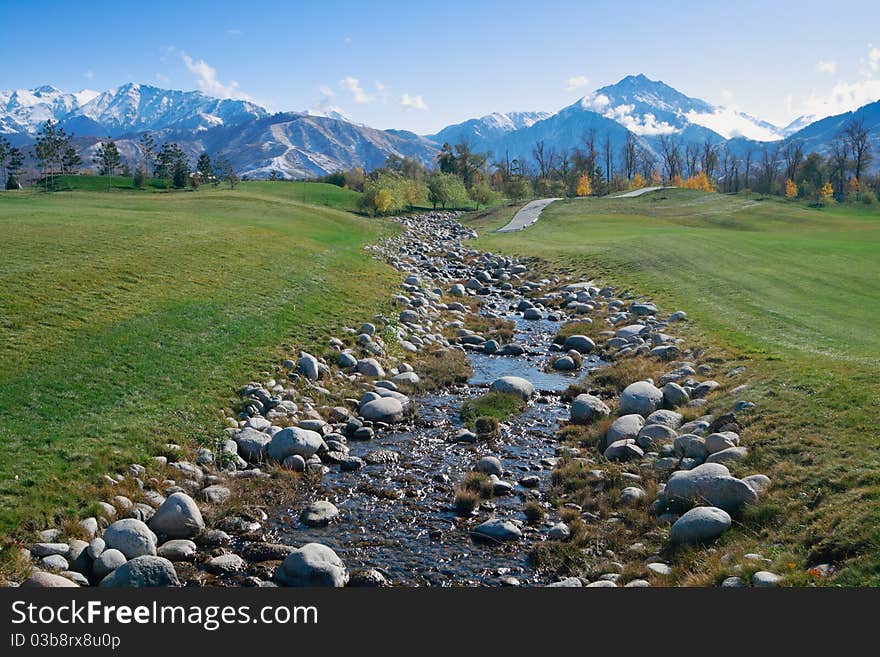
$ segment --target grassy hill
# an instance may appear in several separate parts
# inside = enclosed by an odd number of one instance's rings
[[[279,345],[301,346],[325,341],[329,328],[371,317],[393,283],[394,272],[365,253],[362,246],[395,229],[390,222],[358,217],[336,208],[350,209],[357,195],[332,186],[280,183],[243,183],[233,191],[224,188],[172,193],[78,191],[47,193],[31,190],[0,194],[0,223],[4,232],[4,257],[0,263],[0,440],[5,456],[0,462],[0,534],[25,524],[41,527],[52,513],[74,509],[85,499],[87,484],[101,473],[153,455],[166,443],[215,435],[220,428],[217,413],[234,389],[281,356]]]
[[[736,364],[746,364],[749,390],[742,395],[760,405],[746,436],[756,469],[770,473],[775,483],[758,536],[746,535],[770,554],[787,548],[808,563],[846,562],[840,582],[880,584],[880,456],[876,425],[880,410],[880,214],[878,206],[835,206],[818,209],[774,199],[701,193],[687,190],[664,190],[631,199],[582,199],[553,203],[535,226],[518,233],[502,234],[492,232],[510,219],[515,209],[503,208],[470,216],[469,223],[481,233],[480,248],[542,259],[552,268],[578,271],[657,299],[666,311],[686,310],[692,320],[689,341],[705,345],[719,375]]]

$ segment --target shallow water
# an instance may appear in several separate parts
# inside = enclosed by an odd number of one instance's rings
[[[542,528],[523,527],[524,539],[508,544],[475,543],[469,534],[473,527],[492,516],[526,520],[520,510],[529,491],[517,485],[511,495],[495,497],[469,518],[457,518],[453,507],[454,489],[480,456],[493,455],[501,459],[505,472],[504,480],[514,483],[525,475],[536,474],[541,478],[540,490],[547,491],[557,444],[553,433],[568,411],[557,394],[582,377],[586,371],[602,364],[597,358],[587,360],[584,370],[574,373],[545,372],[550,344],[561,323],[509,317],[516,323],[515,340],[527,349],[522,357],[494,356],[471,352],[467,354],[474,371],[468,386],[413,398],[420,412],[417,422],[380,433],[370,442],[349,441],[350,455],[362,457],[376,449],[390,449],[400,456],[397,464],[369,465],[356,472],[341,472],[334,466],[309,498],[270,514],[270,532],[281,542],[297,545],[315,541],[332,547],[349,568],[376,567],[396,585],[497,585],[501,575],[514,575],[524,584],[539,584],[547,582],[531,568],[528,557],[530,544],[543,538]],[[531,381],[542,394],[523,412],[502,426],[502,437],[494,444],[455,444],[448,441],[461,426],[459,411],[464,400],[484,393],[483,387],[503,375],[521,376]],[[298,522],[300,511],[312,499],[330,499],[340,510],[340,519],[325,528],[309,528]]]

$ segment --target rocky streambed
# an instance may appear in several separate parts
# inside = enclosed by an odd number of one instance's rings
[[[397,315],[372,317],[358,328],[344,327],[318,355],[304,352],[242,388],[240,406],[227,412],[227,436],[188,459],[162,456],[105,479],[109,497],[73,532],[49,529],[24,553],[34,570],[24,583],[30,586],[297,585],[468,585],[643,586],[674,571],[666,559],[671,545],[711,542],[731,527],[732,519],[771,485],[764,475],[744,472],[747,449],[740,442],[741,426],[734,412],[717,417],[699,414],[708,397],[724,386],[710,378],[711,367],[697,364],[674,330],[684,312],[664,316],[650,301],[618,297],[613,289],[582,279],[533,276],[525,263],[467,248],[471,233],[448,212],[400,218],[404,234],[369,248],[401,272],[403,283],[393,294]],[[537,545],[570,541],[586,522],[612,530],[627,522],[613,507],[643,509],[653,520],[644,537],[634,536],[626,559],[601,544],[576,550],[596,562],[595,577],[570,577],[536,563],[531,554]],[[661,376],[631,381],[619,395],[590,394],[588,373],[609,363],[638,359],[660,366]],[[461,407],[492,391],[525,405],[498,424],[485,418],[465,427]],[[239,507],[234,504],[241,484],[271,488],[292,477],[298,483],[276,504]],[[777,584],[781,578],[765,570],[743,579],[733,567],[727,586]],[[575,501],[557,486],[571,473],[587,482]],[[731,411],[750,412],[750,402],[733,398]],[[589,496],[611,503],[595,510],[584,506]],[[572,444],[572,431],[593,431]]]

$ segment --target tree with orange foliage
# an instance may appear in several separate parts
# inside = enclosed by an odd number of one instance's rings
[[[576,192],[577,196],[582,197],[588,196],[592,193],[590,180],[588,175],[586,173],[581,175],[578,181]]]
[[[657,186],[661,184],[662,180],[659,172],[655,170],[654,170],[652,174],[651,179],[652,185]]]
[[[797,198],[798,194],[798,186],[791,178],[786,179],[785,186],[785,199],[791,200]]]
[[[645,187],[646,183],[645,179],[643,177],[640,173],[635,173],[632,182],[632,187],[635,189],[639,189]]]
[[[671,185],[675,187],[682,187],[683,182],[681,177],[680,174],[675,174],[671,182]]]
[[[701,171],[686,180],[681,186],[689,189],[693,189],[708,192],[714,191],[714,187],[708,178],[705,172]]]

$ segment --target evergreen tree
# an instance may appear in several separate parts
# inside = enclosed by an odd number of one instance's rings
[[[120,165],[120,156],[115,142],[110,139],[101,143],[95,154],[93,159],[94,163],[98,165],[100,173],[108,176],[108,192],[112,187],[112,177],[114,170]]]

